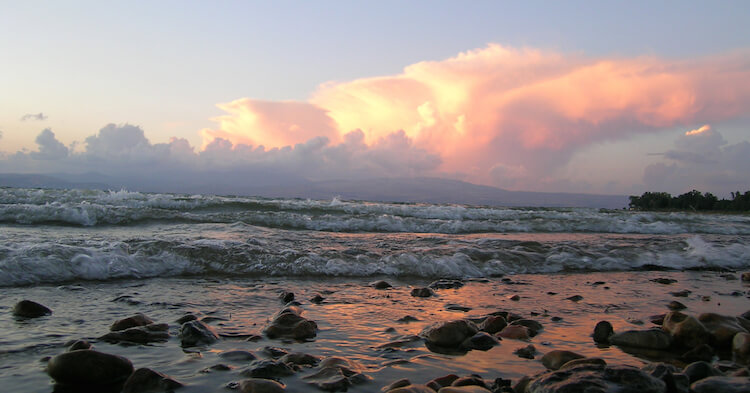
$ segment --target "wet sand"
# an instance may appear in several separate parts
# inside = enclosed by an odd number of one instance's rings
[[[555,349],[570,350],[586,356],[603,358],[609,364],[642,365],[650,360],[675,360],[665,353],[632,355],[615,346],[599,346],[590,338],[597,321],[606,320],[618,331],[654,327],[648,316],[668,312],[667,304],[674,299],[687,305],[686,314],[709,312],[735,316],[750,310],[749,285],[741,281],[739,272],[643,272],[519,275],[468,281],[459,289],[436,289],[436,297],[418,298],[410,295],[411,288],[428,286],[429,280],[381,277],[394,287],[378,290],[368,285],[375,279],[267,279],[233,277],[152,279],[142,281],[82,282],[66,285],[4,288],[0,304],[0,385],[8,392],[51,392],[53,383],[44,371],[46,358],[63,352],[69,340],[88,339],[98,351],[126,356],[136,368],[147,367],[169,375],[187,385],[180,392],[224,392],[228,383],[244,379],[240,374],[249,362],[221,359],[218,354],[231,350],[250,350],[259,358],[269,358],[263,347],[276,347],[322,357],[338,356],[361,363],[371,381],[348,388],[353,392],[373,392],[398,379],[407,378],[418,384],[448,374],[478,374],[490,381],[499,377],[515,380],[544,370],[540,355]],[[439,354],[428,350],[423,341],[415,341],[398,348],[386,349],[380,346],[419,332],[426,326],[439,321],[481,317],[502,309],[542,323],[543,331],[528,341],[506,339],[487,351],[472,350],[464,354]],[[283,291],[292,291],[304,311],[303,316],[316,322],[320,330],[314,340],[299,342],[264,337],[258,341],[244,341],[247,335],[260,333],[274,314],[284,306],[278,295]],[[117,345],[98,340],[114,321],[141,312],[157,322],[168,323],[171,337],[167,342],[144,345]],[[182,349],[178,335],[180,325],[174,321],[188,313],[207,319],[209,325],[227,337],[209,346]],[[27,298],[51,307],[53,315],[33,319],[18,319],[10,314],[14,303]],[[290,392],[317,391],[302,379],[315,370],[304,368],[293,375],[280,378]],[[533,343],[538,352],[535,359],[522,359],[512,352]],[[218,363],[229,365],[232,370],[201,372]],[[669,285],[650,281],[659,277],[677,280]],[[684,290],[692,291],[688,297],[675,297],[669,293]],[[326,299],[319,305],[308,301],[318,293]],[[468,312],[447,309],[451,304],[467,308]],[[405,316],[415,317],[417,321],[399,322]],[[577,301],[566,299],[576,294],[583,298]]]

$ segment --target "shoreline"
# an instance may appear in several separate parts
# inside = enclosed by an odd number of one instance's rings
[[[750,309],[747,292],[750,287],[735,273],[705,272],[640,271],[513,275],[485,280],[467,280],[461,288],[435,290],[437,296],[421,298],[411,296],[410,289],[429,285],[429,280],[402,280],[385,278],[394,287],[378,290],[369,285],[374,278],[290,279],[279,277],[261,279],[220,277],[132,280],[74,285],[5,288],[7,293],[1,304],[0,328],[8,332],[0,358],[6,358],[10,366],[0,372],[0,380],[19,391],[49,392],[52,388],[39,358],[55,356],[65,351],[65,341],[84,339],[92,342],[97,350],[127,357],[137,367],[148,367],[171,376],[187,385],[180,392],[225,391],[225,384],[245,378],[239,375],[249,362],[228,362],[219,357],[224,351],[239,350],[252,352],[257,358],[270,359],[263,347],[280,347],[321,357],[338,356],[359,363],[370,381],[349,387],[350,392],[371,392],[404,377],[418,384],[449,374],[478,374],[490,381],[500,377],[517,382],[521,377],[546,370],[540,361],[542,354],[557,350],[570,350],[587,357],[600,357],[610,364],[644,365],[648,360],[627,353],[617,346],[599,346],[590,338],[596,323],[603,320],[611,322],[616,332],[653,326],[648,316],[666,312],[669,301],[678,300],[686,305],[689,316],[711,311],[724,315],[739,315]],[[382,346],[419,333],[433,323],[462,319],[476,319],[503,310],[541,323],[539,334],[527,340],[504,339],[486,351],[471,350],[459,355],[431,352],[421,339],[388,349]],[[313,340],[301,342],[267,338],[262,330],[284,305],[278,297],[284,290],[295,293],[304,317],[317,323],[318,331]],[[169,340],[147,345],[117,345],[97,339],[108,332],[112,322],[141,312],[157,322],[168,324]],[[239,337],[260,334],[259,342],[227,337],[201,348],[181,348],[177,318],[192,313],[218,332]],[[53,315],[23,321],[9,316],[13,303],[26,297],[51,307]],[[305,367],[292,375],[280,377],[290,391],[314,391],[303,378],[314,371]],[[530,344],[538,350],[533,360],[519,357],[513,352]],[[200,372],[222,362],[231,367],[228,371]],[[326,298],[318,304],[309,301],[316,293]],[[672,296],[670,292],[691,291],[685,298]],[[658,278],[677,281],[665,285],[651,280]],[[565,299],[577,295],[583,298],[576,301]],[[418,320],[403,322],[407,315]]]

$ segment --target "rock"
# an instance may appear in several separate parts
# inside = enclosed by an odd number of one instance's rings
[[[191,314],[187,314],[177,319],[175,322],[181,325],[185,323],[193,320],[197,320],[197,318],[195,315]]]
[[[264,329],[264,333],[270,338],[291,338],[297,340],[313,339],[317,334],[318,327],[316,323],[301,316],[301,310],[295,307],[286,307],[277,313],[270,325]]]
[[[450,386],[456,387],[465,386],[478,386],[486,388],[486,384],[482,378],[476,375],[471,375],[469,376],[460,377],[451,382]]]
[[[468,338],[476,334],[479,330],[474,323],[466,320],[455,320],[453,321],[436,323],[425,328],[418,334],[430,343],[441,347],[454,348],[459,346]]]
[[[522,358],[530,359],[534,359],[536,352],[536,348],[532,345],[527,345],[526,347],[522,347],[515,350],[513,353]]]
[[[732,353],[734,361],[740,364],[746,365],[750,363],[750,333],[738,332],[734,337],[732,343]]]
[[[108,342],[117,343],[124,342],[128,343],[145,344],[153,342],[163,342],[169,340],[168,326],[165,324],[154,324],[150,325],[133,327],[123,330],[111,332],[99,338]]]
[[[301,366],[315,366],[319,364],[321,360],[319,357],[300,352],[292,352],[294,353],[289,353],[281,357],[279,361],[289,364]]]
[[[312,298],[310,300],[311,302],[317,304],[323,303],[322,302],[326,299],[319,294],[317,294]]]
[[[86,349],[62,353],[52,358],[47,365],[47,374],[57,382],[66,385],[110,385],[120,383],[126,380],[133,372],[132,363],[124,357]]]
[[[93,349],[93,345],[87,341],[85,340],[78,340],[68,343],[66,343],[67,348],[68,347],[67,351],[72,351],[84,349]]]
[[[601,321],[596,324],[594,331],[592,336],[595,342],[604,344],[609,343],[610,336],[614,334],[613,327],[610,322],[606,321]]]
[[[565,370],[551,371],[538,375],[531,380],[526,387],[525,392],[530,393],[584,392],[591,393],[626,392],[651,393],[665,393],[665,387],[664,382],[647,374],[636,368],[625,366],[604,367],[599,365],[582,365],[577,367],[571,368]]]
[[[444,387],[439,390],[438,393],[491,393],[489,390],[483,387],[475,385],[467,385],[465,386],[454,386]]]
[[[748,333],[745,327],[743,327],[738,318],[733,316],[725,316],[714,313],[702,313],[697,318],[703,325],[712,337],[714,345],[720,348],[730,348],[732,345],[732,340],[737,333]]]
[[[681,291],[670,292],[671,295],[677,297],[687,297],[692,292],[688,290],[683,290]]]
[[[577,302],[583,299],[584,298],[580,295],[575,295],[571,296],[564,299],[572,301],[574,302]]]
[[[673,311],[677,311],[682,310],[687,308],[687,306],[686,306],[680,302],[676,301],[670,301],[667,305],[668,308]]]
[[[321,361],[319,365],[316,373],[303,377],[306,382],[315,386],[322,390],[331,391],[346,391],[349,386],[364,382],[371,379],[362,373],[363,367],[357,363],[352,361],[337,357],[330,357]]]
[[[679,358],[686,363],[690,363],[698,361],[703,361],[710,362],[715,355],[715,351],[712,347],[706,344],[701,344],[696,346],[682,354],[683,355]]]
[[[574,359],[566,362],[560,366],[559,370],[563,370],[577,367],[583,365],[606,366],[606,362],[600,358],[580,358],[578,359]]]
[[[395,389],[411,385],[411,383],[408,378],[407,380],[406,378],[402,378],[382,388],[381,389],[382,392],[388,392]]]
[[[410,293],[412,297],[429,297],[434,296],[435,293],[432,289],[424,287],[419,287],[417,288],[413,288]]]
[[[544,366],[548,369],[553,370],[557,370],[564,364],[571,360],[584,358],[584,356],[571,351],[559,350],[554,350],[547,353],[542,357],[541,361]]]
[[[750,378],[744,377],[712,376],[700,380],[694,383],[690,386],[691,392],[698,393],[746,393],[750,392]]]
[[[436,391],[430,388],[425,385],[412,385],[401,387],[388,391],[388,393],[435,393]]]
[[[455,381],[460,378],[454,374],[447,374],[449,375],[442,376],[429,381],[426,385],[436,391],[443,387],[449,386]]]
[[[453,311],[458,311],[467,312],[471,310],[472,308],[455,304],[447,304],[445,307],[446,310]]]
[[[518,325],[527,327],[530,337],[534,337],[543,329],[543,325],[536,321],[528,319],[518,319],[520,320],[515,320],[510,323],[511,326]]]
[[[392,285],[389,283],[383,280],[379,280],[372,283],[369,285],[375,289],[383,289],[392,288]]]
[[[494,393],[515,393],[511,385],[511,380],[497,377],[488,389]]]
[[[703,324],[695,318],[677,311],[673,311],[665,315],[662,325],[662,329],[670,334],[674,339],[676,345],[686,347],[695,347],[710,342],[710,338],[709,333]]]
[[[495,335],[496,337],[503,338],[521,340],[528,340],[530,337],[529,332],[527,327],[520,325],[508,325]]]
[[[640,348],[659,349],[668,349],[672,344],[672,337],[665,332],[659,329],[650,329],[648,330],[633,330],[617,333],[611,336],[609,340],[611,344],[619,346],[624,346]]]
[[[283,301],[281,302],[287,303],[292,302],[295,298],[294,292],[284,291],[279,294],[279,299]]]
[[[679,372],[682,371],[672,364],[660,363],[650,363],[641,368],[643,371],[655,378],[662,380],[665,384],[666,388],[666,392],[673,393],[689,393],[689,388],[690,382],[688,376]]]
[[[144,315],[139,313],[133,316],[116,321],[110,326],[110,331],[120,331],[135,327],[148,325],[155,323],[151,319]]]
[[[45,306],[36,302],[28,300],[22,300],[15,304],[12,310],[13,315],[20,317],[27,318],[35,318],[43,316],[52,314],[52,310]]]
[[[287,364],[278,360],[255,360],[249,365],[247,369],[243,370],[240,374],[245,377],[262,378],[276,378],[294,374],[294,370]]]
[[[252,352],[244,350],[232,350],[230,351],[221,352],[218,356],[223,359],[231,361],[250,361],[258,359]]]
[[[211,344],[219,340],[219,338],[215,331],[210,327],[202,322],[197,320],[193,320],[182,324],[180,331],[181,347],[188,347]]]
[[[433,282],[429,285],[430,288],[435,289],[456,289],[460,288],[465,284],[459,280],[441,279]]]
[[[280,393],[285,392],[285,386],[279,382],[272,380],[260,378],[251,378],[240,381],[238,388],[239,393]]]
[[[496,316],[490,315],[483,320],[478,326],[479,330],[492,334],[494,334],[500,331],[507,326],[506,320],[501,316]]]
[[[485,351],[499,344],[498,339],[486,332],[480,332],[482,331],[476,333],[472,336],[464,340],[461,345],[461,348],[472,350],[471,349],[481,350]]]
[[[708,362],[701,361],[691,363],[684,367],[683,372],[689,379],[690,382],[693,383],[702,379],[713,376],[721,376],[722,374],[720,371],[711,366]]]
[[[741,280],[744,282],[750,282],[750,272],[743,272],[741,275]]]
[[[123,386],[122,393],[134,393],[157,392],[172,392],[172,391],[185,385],[166,375],[147,368],[139,368],[132,373]]]
[[[649,280],[649,281],[661,284],[666,285],[672,284],[678,282],[678,281],[674,279],[664,278],[660,278],[657,278]]]
[[[278,358],[282,357],[287,354],[288,354],[288,351],[284,349],[275,347],[265,346],[262,350],[263,353],[273,358]]]
[[[401,318],[400,318],[395,322],[404,323],[408,323],[412,322],[419,321],[419,319],[415,317],[408,315]]]
[[[654,324],[659,326],[663,325],[663,322],[665,318],[666,314],[656,314],[658,315],[653,315],[649,316],[649,321]]]
[[[516,294],[511,296],[508,299],[512,301],[518,301],[520,300],[520,296]]]

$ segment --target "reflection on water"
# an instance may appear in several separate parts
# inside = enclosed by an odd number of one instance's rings
[[[379,291],[367,285],[369,281],[351,278],[306,280],[229,278],[203,279],[153,279],[141,282],[79,283],[75,286],[20,288],[6,288],[0,303],[0,329],[3,333],[0,351],[0,384],[14,391],[47,392],[52,390],[40,359],[60,353],[66,340],[81,339],[95,340],[106,332],[113,321],[141,311],[156,321],[170,324],[171,341],[146,346],[118,346],[96,341],[96,349],[126,356],[138,367],[149,367],[171,375],[189,385],[183,392],[222,391],[224,383],[243,378],[238,373],[248,362],[220,359],[217,354],[229,350],[249,350],[264,358],[263,347],[271,346],[323,356],[342,356],[362,363],[374,381],[362,386],[354,386],[350,391],[372,392],[396,379],[406,377],[419,384],[448,373],[462,374],[477,373],[487,378],[514,378],[544,370],[538,358],[551,349],[573,350],[584,355],[600,357],[611,363],[638,365],[654,354],[638,353],[634,356],[614,347],[597,347],[589,336],[599,320],[608,320],[619,330],[649,328],[649,315],[667,312],[666,305],[673,298],[668,292],[690,290],[690,297],[678,299],[687,305],[689,313],[712,312],[736,316],[750,308],[744,293],[747,289],[739,280],[728,280],[717,273],[687,272],[630,272],[581,274],[521,275],[467,282],[462,288],[437,290],[437,297],[417,298],[410,295],[412,287],[428,285],[427,281],[405,282],[387,278],[394,288]],[[463,355],[447,355],[430,352],[421,341],[404,340],[400,345],[382,346],[420,332],[426,326],[437,321],[479,317],[500,310],[505,310],[541,322],[545,329],[529,341],[505,340],[489,351],[471,351]],[[240,338],[260,333],[274,313],[283,306],[278,294],[284,290],[293,292],[303,308],[305,317],[316,321],[320,330],[315,340],[305,342],[262,339],[254,343]],[[187,313],[209,318],[216,331],[239,338],[227,338],[205,349],[185,352],[179,346],[177,319]],[[54,315],[33,320],[18,320],[10,316],[10,307],[21,298],[34,299],[54,309]],[[300,377],[312,372],[305,370],[283,379],[291,391],[308,391]],[[535,360],[521,358],[512,353],[517,349],[533,343],[539,353]],[[233,370],[200,372],[219,363],[226,363]],[[669,285],[652,282],[657,276],[679,280]],[[470,308],[466,312],[446,309],[449,304]],[[326,298],[319,305],[308,301],[316,294]],[[408,315],[416,320],[398,322]],[[567,299],[574,295],[583,297],[577,301]]]

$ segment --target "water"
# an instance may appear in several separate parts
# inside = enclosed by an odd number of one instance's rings
[[[349,390],[368,393],[404,376],[419,384],[441,375],[479,373],[488,378],[516,378],[543,370],[538,360],[519,359],[512,351],[530,343],[508,340],[488,351],[454,355],[430,353],[420,341],[390,352],[377,347],[404,335],[415,334],[430,323],[508,310],[542,322],[546,329],[531,341],[540,353],[557,348],[605,358],[608,362],[639,365],[646,361],[613,347],[595,347],[589,336],[597,320],[609,319],[617,330],[649,327],[648,316],[666,311],[671,291],[692,290],[690,297],[678,299],[693,313],[712,311],[734,316],[750,309],[746,285],[732,272],[750,268],[750,215],[634,212],[591,209],[503,208],[474,206],[327,201],[93,191],[0,188],[0,361],[0,385],[3,391],[49,392],[55,389],[44,372],[44,359],[64,351],[66,341],[83,338],[94,341],[97,350],[126,356],[138,367],[150,367],[188,383],[185,392],[224,391],[227,383],[243,378],[238,374],[247,364],[232,363],[230,371],[205,373],[204,369],[220,362],[218,352],[235,349],[251,350],[263,358],[263,346],[283,347],[320,356],[343,356],[362,363],[372,381]],[[315,341],[301,343],[266,339],[254,343],[230,338],[206,348],[185,351],[179,346],[177,318],[187,313],[220,318],[210,324],[223,333],[258,333],[281,305],[277,294],[285,289],[295,292],[307,316],[321,327]],[[170,323],[170,341],[146,346],[120,346],[97,341],[114,320],[142,312],[158,322]],[[409,290],[443,276],[468,280],[463,288],[438,291],[437,298],[412,298]],[[33,299],[55,310],[51,316],[30,320],[14,318],[9,309],[21,299]],[[290,391],[313,391],[301,378],[313,371],[305,370],[283,379]],[[367,285],[376,278],[390,281],[395,288],[381,292]],[[675,278],[678,283],[664,286],[649,281],[655,277]],[[466,313],[445,309],[451,303],[472,308]],[[327,300],[318,306],[307,299],[322,293]],[[395,322],[406,314],[420,319],[410,323]],[[577,293],[585,298],[578,303],[564,299]]]

